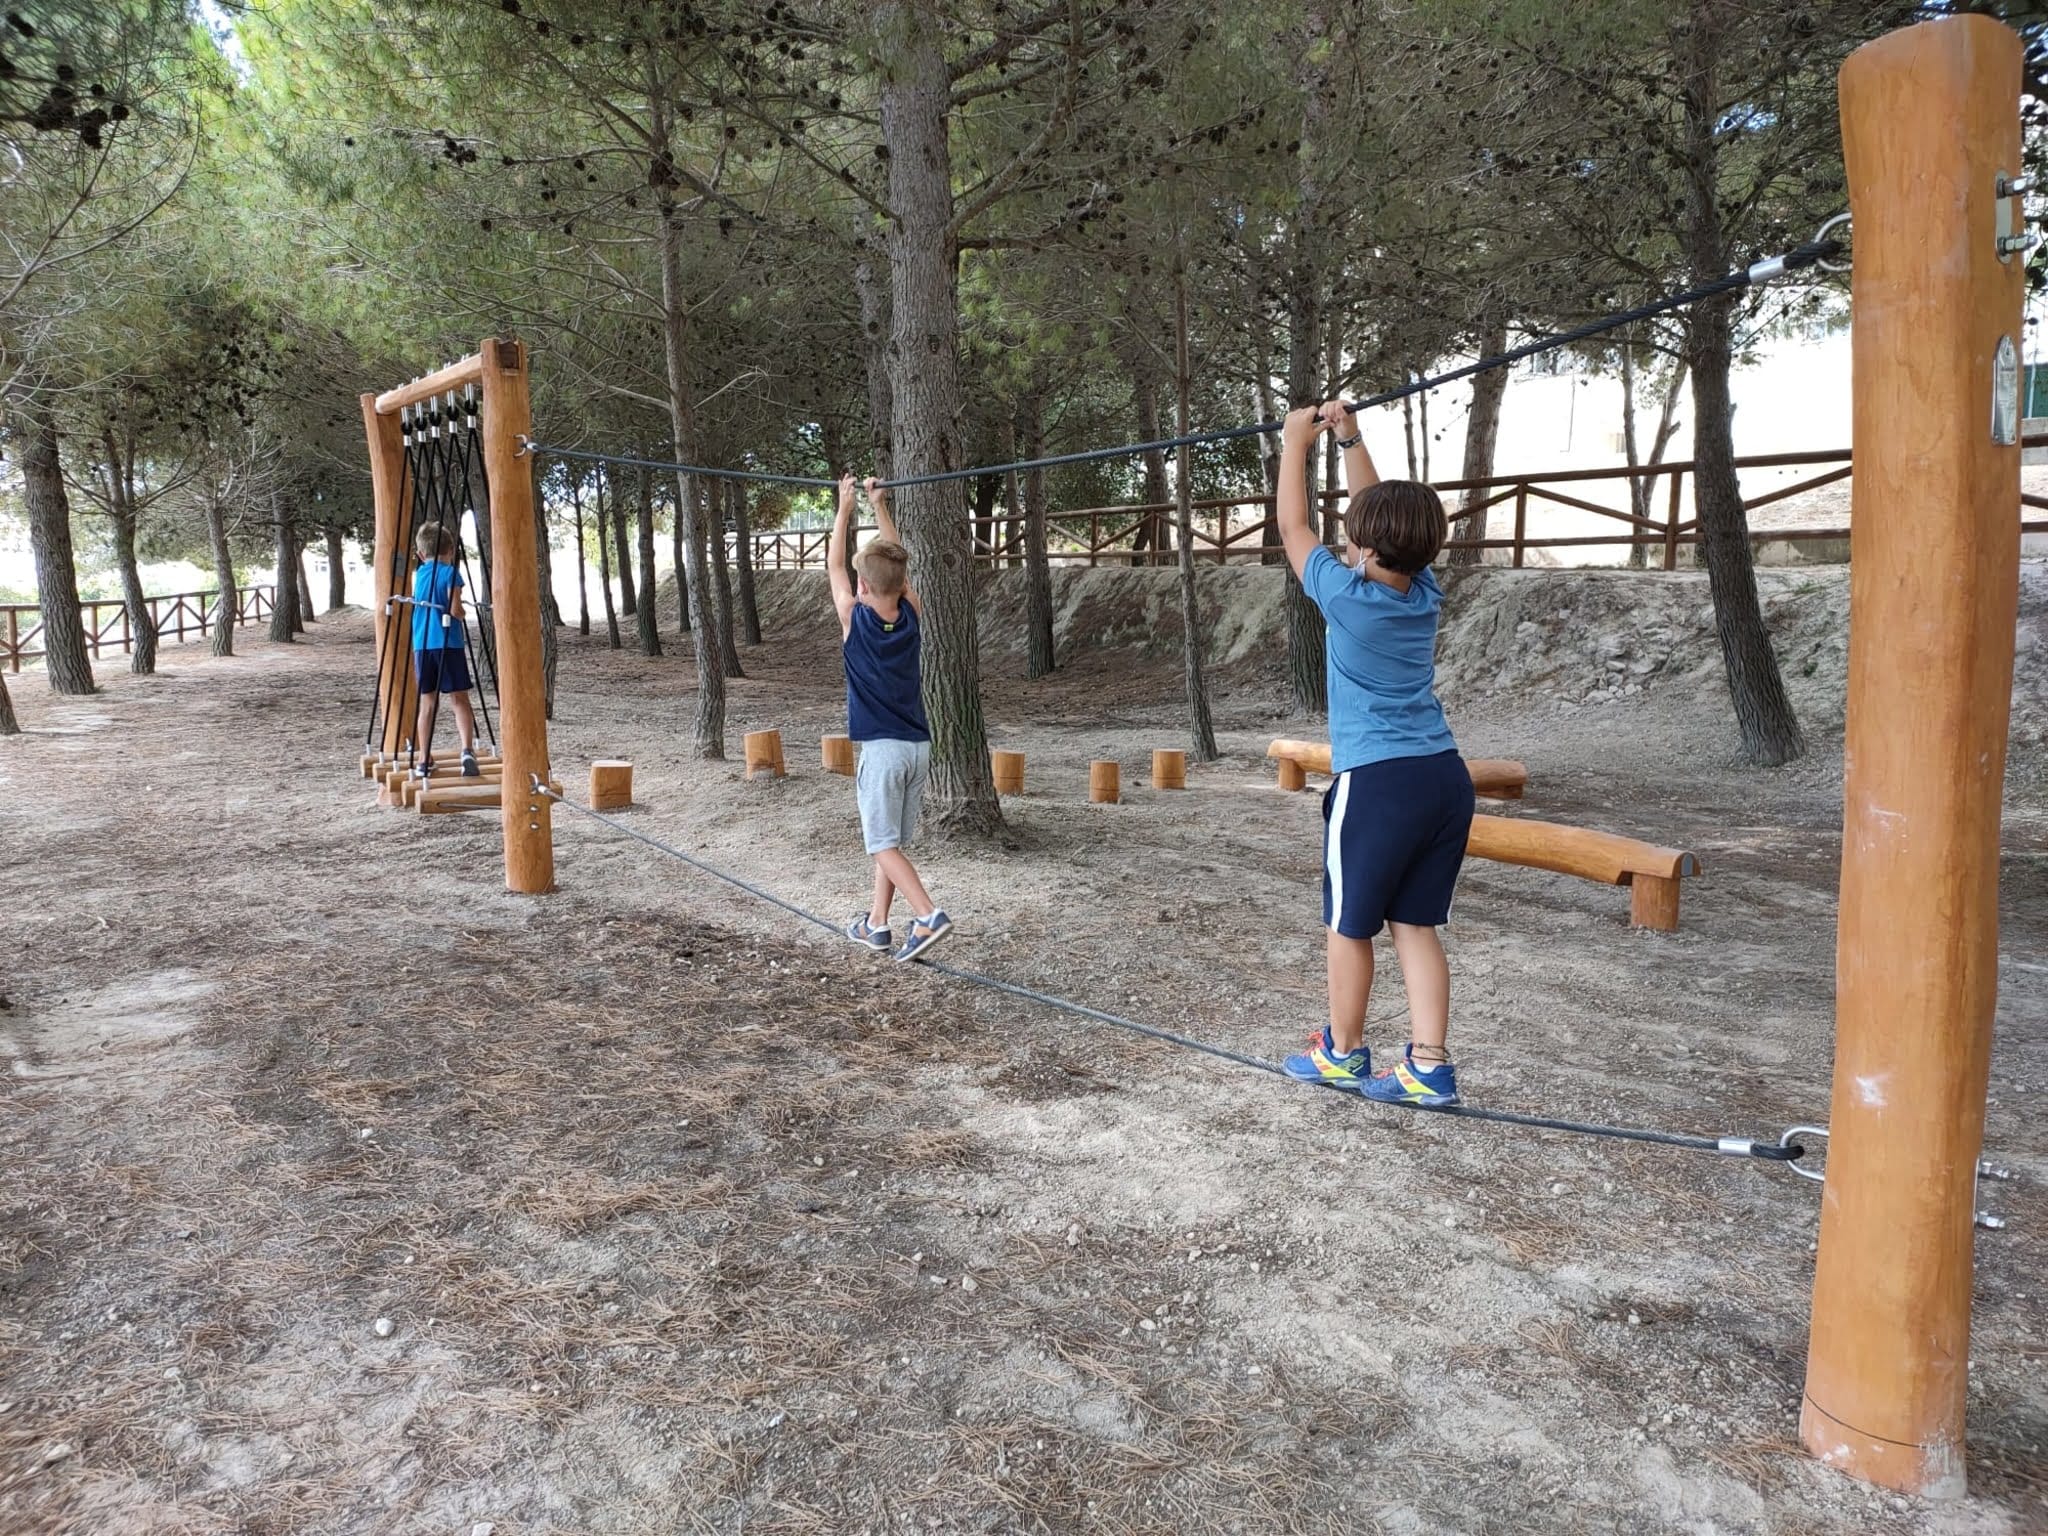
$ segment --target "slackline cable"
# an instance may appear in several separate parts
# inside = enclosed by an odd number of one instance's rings
[[[1788,1132],[1776,1142],[1725,1136],[1720,1137],[1606,1125],[1460,1105],[1438,1107],[1403,1104],[1399,1106],[1422,1113],[1667,1146],[1722,1155],[1785,1163],[1802,1173],[1795,1163],[1807,1149]],[[1133,1020],[1009,981],[930,960],[915,962],[938,974],[1269,1074],[1284,1075],[1279,1065],[1267,1059]],[[764,901],[839,938],[840,926],[763,888],[611,817],[556,793],[535,779],[531,791]]]

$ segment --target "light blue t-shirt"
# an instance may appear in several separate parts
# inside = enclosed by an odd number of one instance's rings
[[[413,586],[412,635],[414,651],[461,649],[464,643],[463,626],[459,619],[443,624],[444,614],[462,583],[458,568],[452,563],[435,560],[421,563],[416,572]]]
[[[1303,586],[1326,620],[1326,672],[1333,773],[1395,758],[1431,756],[1457,748],[1434,688],[1434,650],[1443,592],[1428,569],[1416,574],[1406,594],[1346,567],[1327,547],[1317,547],[1304,563]]]

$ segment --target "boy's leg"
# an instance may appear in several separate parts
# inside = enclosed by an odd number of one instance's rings
[[[414,742],[417,756],[421,762],[431,761],[431,738],[433,725],[436,717],[439,697],[438,693],[423,691],[419,694]]]
[[[473,753],[476,741],[476,719],[469,693],[466,689],[449,694],[458,727],[462,751],[466,753]]]
[[[883,865],[884,854],[878,854],[873,857],[874,871],[874,886],[869,918],[870,925],[875,929],[882,930],[888,928],[890,911],[893,904],[896,887]]]
[[[1418,1066],[1428,1068],[1448,1060],[1447,1045],[1451,980],[1447,959],[1436,927],[1397,923],[1389,924],[1404,980],[1409,1008],[1411,1057]]]
[[[877,877],[876,894],[878,906],[870,918],[880,926],[888,908],[882,904],[884,887],[893,892],[900,891],[908,902],[913,918],[928,916],[935,910],[914,866],[899,846],[879,851],[874,856]]]
[[[1337,1053],[1347,1055],[1361,1046],[1374,974],[1374,954],[1371,940],[1347,938],[1333,927],[1327,930],[1326,961],[1329,1007],[1329,1033],[1331,1045]]]

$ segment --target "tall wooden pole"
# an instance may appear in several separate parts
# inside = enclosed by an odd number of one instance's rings
[[[1809,1451],[1854,1476],[1898,1490],[1948,1498],[1962,1495],[1976,1165],[1981,1147],[1995,991],[2001,797],[2013,667],[2019,539],[2019,447],[2005,438],[1999,408],[2018,376],[2000,366],[2021,335],[2022,261],[1997,243],[2018,199],[2000,199],[2001,177],[2020,174],[2021,41],[2007,27],[1968,15],[1909,27],[1859,49],[1840,73],[1840,104],[1854,227],[1854,474],[1850,648],[1834,1083],[1801,1436]]]
[[[500,694],[499,734],[504,767],[502,810],[506,885],[512,891],[539,895],[554,889],[551,802],[533,788],[551,780],[547,741],[536,529],[530,466],[520,454],[520,439],[531,431],[530,393],[523,347],[516,341],[486,340],[482,345],[481,425],[491,501],[492,593]]]
[[[378,412],[376,395],[366,393],[360,396],[368,445],[374,503],[373,620],[379,666],[376,688],[381,692],[379,750],[396,755],[412,732],[417,705],[417,684],[409,652],[410,608],[387,613],[387,601],[393,594],[394,560],[402,573],[408,555],[401,548],[411,533],[407,525],[411,489],[406,483],[401,425],[398,415]],[[402,653],[394,664],[386,650],[388,627],[400,626],[394,641]]]

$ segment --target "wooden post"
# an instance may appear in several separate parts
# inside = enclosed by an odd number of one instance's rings
[[[518,341],[485,340],[481,348],[481,425],[486,472],[491,492],[491,585],[500,697],[499,734],[504,766],[502,817],[506,886],[515,893],[542,894],[554,888],[551,801],[533,786],[551,781],[546,727],[541,612],[531,466],[521,452],[521,439],[531,431],[530,395],[524,348]]]
[[[2013,31],[1972,14],[1914,25],[1858,49],[1841,70],[1839,94],[1854,231],[1853,488],[1850,639],[1834,1079],[1801,1439],[1825,1463],[1885,1487],[1938,1498],[1963,1495],[1976,1164],[1981,1148],[1996,983],[2000,822],[2017,604],[2019,447],[1994,429],[2000,400],[2016,408],[2017,372],[2005,370],[2021,337],[2023,261],[1998,251],[2002,176],[2019,176],[2022,45]]]
[[[847,735],[827,735],[821,738],[821,759],[824,771],[851,777],[855,772],[855,758],[854,745]]]
[[[1306,770],[1300,762],[1291,758],[1280,758],[1277,764],[1277,783],[1280,790],[1293,792],[1303,790],[1306,785]]]
[[[1638,873],[1631,876],[1630,926],[1665,932],[1673,932],[1678,930],[1681,883],[1679,879],[1648,875]]]
[[[765,730],[745,733],[743,740],[745,771],[745,778],[752,779],[759,770],[775,778],[785,777],[782,743],[779,730]]]
[[[1022,794],[1024,787],[1025,754],[1020,751],[991,751],[991,767],[994,786],[999,795],[1011,795]]]
[[[595,760],[590,767],[589,803],[592,809],[607,811],[628,808],[632,803],[632,763],[627,760]]]
[[[1527,501],[1529,488],[1528,481],[1519,481],[1516,486],[1512,563],[1515,568],[1521,568],[1524,564],[1524,542],[1526,530]]]
[[[396,414],[379,413],[374,393],[360,396],[368,444],[374,508],[373,598],[372,611],[380,714],[383,724],[376,745],[384,754],[397,754],[411,734],[417,710],[417,683],[408,655],[393,661],[385,652],[387,627],[399,625],[396,641],[403,650],[411,621],[409,608],[387,613],[387,604],[393,593],[393,565],[396,558],[402,571],[406,565],[400,546],[407,536],[404,502],[411,492],[406,481],[401,424]],[[233,616],[222,612],[216,621],[233,628]]]
[[[1184,790],[1186,786],[1186,754],[1184,750],[1170,749],[1155,749],[1152,754],[1152,784],[1155,790]]]
[[[1683,473],[1674,469],[1671,473],[1671,483],[1664,546],[1664,560],[1663,569],[1668,572],[1676,570],[1678,542],[1680,529]]]
[[[1119,803],[1119,765],[1114,761],[1098,761],[1090,762],[1090,799],[1091,803],[1114,804]]]

